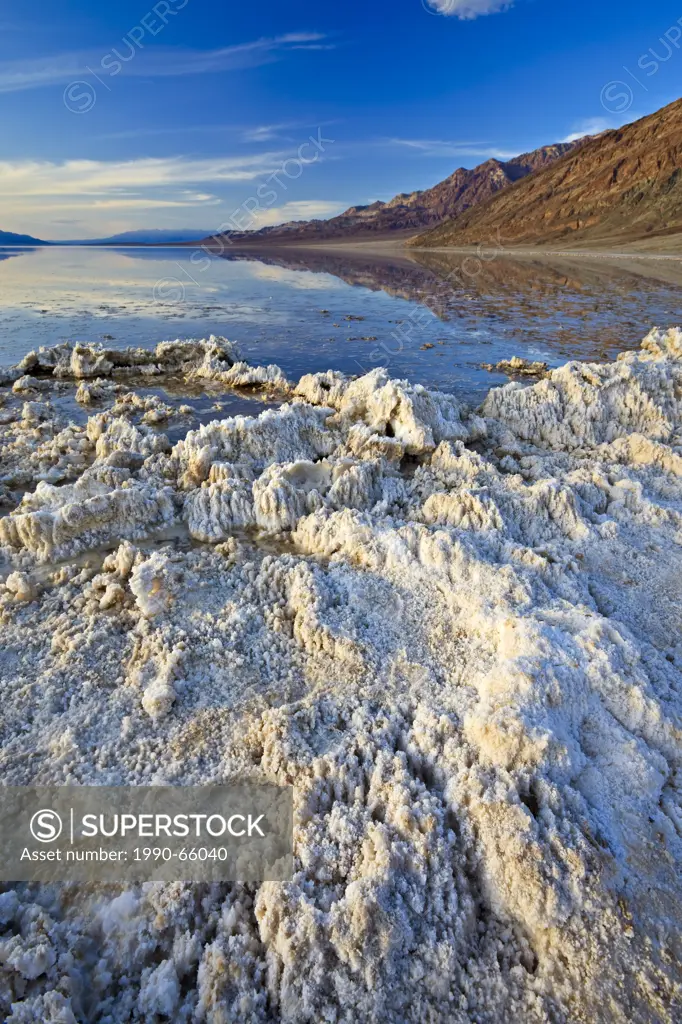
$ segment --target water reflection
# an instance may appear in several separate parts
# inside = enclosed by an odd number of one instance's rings
[[[244,251],[224,255],[227,260],[255,260],[268,265],[335,275],[350,285],[383,291],[394,297],[425,305],[442,321],[464,320],[474,327],[483,321],[497,323],[510,334],[535,335],[562,355],[594,358],[604,351],[604,358],[615,344],[618,350],[635,346],[653,323],[679,323],[682,319],[682,261],[636,257],[534,256],[489,255],[483,259],[464,253],[415,251],[400,257],[365,256],[357,252],[289,249],[262,254]]]
[[[9,259],[20,256],[26,253],[35,251],[35,247],[31,248],[26,247],[6,246],[0,245],[0,261]]]
[[[125,249],[58,248],[0,250],[0,363],[13,362],[32,347],[68,339],[105,340],[108,345],[151,345],[168,338],[222,334],[237,340],[252,362],[278,362],[290,376],[331,367],[357,374],[377,365],[387,365],[392,373],[458,393],[475,402],[493,385],[506,379],[480,367],[515,355],[556,365],[568,358],[608,358],[623,348],[635,347],[651,326],[682,323],[682,263],[638,258],[617,261],[590,257],[514,257],[505,255],[478,263],[457,254],[417,252],[374,253],[325,249],[290,249],[233,252],[211,259],[198,249]]]

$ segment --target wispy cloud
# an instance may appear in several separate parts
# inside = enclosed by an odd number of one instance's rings
[[[211,50],[196,50],[158,46],[152,49],[137,49],[130,42],[122,41],[108,51],[76,51],[38,58],[6,61],[0,61],[0,94],[67,83],[91,74],[112,77],[120,74],[149,77],[167,77],[231,71],[258,66],[277,60],[289,51],[315,49],[325,37],[318,33],[291,33],[273,38],[262,38],[248,43]]]
[[[201,205],[202,207],[220,205],[221,201],[218,197],[208,197],[211,201],[201,200],[193,200],[187,196],[177,195],[176,199],[171,196],[157,199],[149,198],[137,198],[124,196],[105,199],[93,199],[89,205],[89,210],[93,212],[112,210],[140,210],[144,211],[153,210],[187,208]],[[82,209],[84,204],[77,202],[70,203],[62,203],[59,209]]]
[[[487,142],[422,139],[408,139],[393,137],[383,140],[384,144],[410,149],[419,154],[426,157],[479,157],[484,159],[495,158],[503,160],[511,158],[515,153],[505,151]]]
[[[244,213],[242,204],[246,196],[255,195],[256,185],[268,180],[291,158],[291,150],[198,159],[184,156],[107,161],[71,160],[61,162],[36,160],[0,161],[0,224],[8,230],[20,229],[44,237],[62,233],[61,220],[77,217],[99,236],[134,227],[174,227],[183,209],[191,214],[182,218],[185,222],[224,223],[235,210]],[[328,216],[341,210],[341,204],[317,200],[292,200],[279,207],[266,207],[257,211],[257,227],[283,220]],[[165,209],[169,216],[154,216]],[[251,214],[248,227],[254,226]]]
[[[127,161],[110,161],[73,160],[60,163],[44,161],[0,161],[0,201],[10,199],[68,196],[87,197],[116,193],[211,183],[228,183],[253,181],[274,171],[286,155],[281,153],[268,153],[260,155],[192,160],[181,157],[167,158],[146,158]]]
[[[281,133],[299,126],[294,122],[285,122],[280,124],[262,125],[248,128],[243,131],[243,140],[249,142],[267,142],[282,138]]]
[[[580,121],[575,124],[571,133],[561,141],[568,142],[576,141],[586,136],[598,135],[607,130],[620,127],[625,121],[617,118],[607,118],[598,116]]]
[[[470,20],[481,16],[500,12],[512,6],[511,0],[424,0],[435,13],[447,16],[454,16],[462,20]]]
[[[273,172],[281,164],[282,154],[266,154],[261,156],[199,160],[181,158],[151,159],[111,162],[80,160],[60,163],[32,161],[0,161],[0,223],[28,224],[34,227],[34,233],[44,234],[46,225],[56,225],[65,216],[79,215],[80,220],[94,226],[105,223],[107,215],[117,214],[129,219],[110,223],[121,230],[145,218],[145,227],[157,223],[153,213],[160,211],[192,211],[192,219],[196,220],[196,211],[222,206],[223,200],[216,192],[236,183],[249,183]],[[201,215],[203,220],[224,218],[217,213]]]
[[[342,290],[344,286],[343,282],[329,274],[314,273],[306,270],[293,270],[273,265],[268,265],[254,261],[250,261],[242,265],[249,275],[257,280],[275,282],[297,290],[316,291]]]
[[[298,135],[307,135],[310,130],[324,127],[337,122],[312,120],[306,122],[300,121],[282,122],[277,124],[248,126],[237,124],[170,125],[162,127],[142,127],[98,134],[96,138],[104,140],[135,139],[193,134],[233,134],[236,142],[251,143],[264,143],[268,142],[289,143],[296,142]]]
[[[347,207],[343,203],[319,200],[300,200],[286,203],[279,207],[274,207],[268,210],[259,211],[255,218],[255,226],[259,228],[266,226],[273,225],[293,220],[323,219],[341,212]]]
[[[141,139],[155,137],[210,133],[223,133],[243,131],[239,126],[227,124],[216,124],[212,125],[178,125],[163,127],[145,127],[98,134],[95,138],[103,140]]]

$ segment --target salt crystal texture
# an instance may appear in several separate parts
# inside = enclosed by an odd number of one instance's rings
[[[0,894],[0,1017],[8,1021],[344,1022],[674,1022],[682,1016],[682,718],[682,331],[656,331],[611,365],[569,363],[530,387],[514,383],[492,391],[476,414],[453,398],[374,371],[354,381],[332,371],[290,384],[276,367],[250,368],[227,340],[214,338],[121,352],[80,345],[38,350],[2,375],[13,404],[0,424],[3,495],[26,491],[22,502],[0,521],[0,543],[8,567],[0,591],[3,783],[205,785],[241,775],[295,786],[295,874],[289,883],[112,887],[15,886]],[[79,385],[79,402],[102,401],[132,372],[273,389],[287,403],[256,417],[217,419],[172,444],[153,428],[168,412],[131,392],[81,428],[60,422],[49,404],[50,388]],[[42,391],[22,420],[20,410],[27,389]]]

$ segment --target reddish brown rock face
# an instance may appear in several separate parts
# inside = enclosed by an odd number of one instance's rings
[[[387,203],[377,202],[367,206],[354,206],[336,217],[326,220],[291,222],[257,231],[229,233],[231,242],[244,241],[250,244],[304,242],[385,238],[411,236],[419,231],[442,223],[487,200],[523,177],[547,166],[575,147],[575,143],[562,143],[544,147],[506,162],[490,159],[473,169],[460,168],[433,188],[418,192],[399,194]]]
[[[517,183],[511,188],[413,240],[414,245],[431,247],[468,245],[494,241],[503,245],[579,245],[605,248],[675,234],[682,229],[682,99],[660,111],[624,127],[586,140],[575,149],[547,167]]]

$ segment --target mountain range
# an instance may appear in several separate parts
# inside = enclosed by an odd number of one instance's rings
[[[229,244],[314,243],[320,241],[398,239],[412,237],[423,228],[432,227],[481,203],[519,180],[548,166],[576,147],[577,143],[557,143],[523,154],[509,161],[490,159],[472,169],[458,168],[447,178],[430,189],[397,195],[387,202],[377,201],[369,205],[351,207],[341,214],[326,220],[294,221],[253,231],[229,233]],[[204,240],[208,245],[224,236],[212,236]]]
[[[115,246],[138,245],[163,245],[180,244],[188,242],[195,242],[205,234],[201,229],[138,229],[128,231],[104,238],[83,240],[59,243],[56,244],[85,245],[110,245]]]
[[[413,239],[410,245],[421,247],[466,246],[494,242],[512,246],[551,245],[610,248],[655,239],[665,244],[666,237],[682,233],[682,100],[678,100],[655,113],[617,130],[610,130],[589,139],[542,170],[515,183],[511,187]]]
[[[0,231],[0,245],[35,245],[39,246],[54,245],[88,245],[97,246],[108,245],[115,246],[138,245],[157,245],[180,244],[195,241],[207,233],[199,229],[139,229],[125,232],[104,238],[53,242],[46,241],[27,235],[4,231]]]
[[[11,246],[18,245],[43,245],[50,244],[26,234],[21,234],[0,230],[0,245],[7,245]]]
[[[93,245],[136,245],[201,244],[207,247],[260,249],[272,246],[335,244],[386,240],[419,248],[467,247],[483,243],[512,247],[612,248],[625,245],[632,249],[679,250],[678,237],[682,232],[682,98],[632,124],[574,141],[545,146],[507,161],[490,159],[472,169],[460,168],[430,189],[397,195],[388,201],[353,207],[327,220],[293,221],[252,231],[202,236],[202,231],[157,229],[130,231],[103,239],[51,244],[26,235],[0,231],[0,245],[88,244]]]

